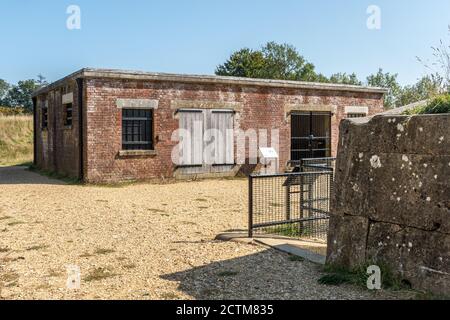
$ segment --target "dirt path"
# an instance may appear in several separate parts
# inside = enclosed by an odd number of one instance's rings
[[[328,287],[317,284],[317,279],[321,276],[319,268],[311,263],[290,261],[287,255],[260,246],[214,241],[214,237],[220,232],[246,228],[246,180],[216,180],[159,185],[141,184],[117,188],[70,185],[35,174],[19,167],[0,168],[0,282],[1,298],[12,299],[193,299],[369,299],[381,296],[351,287]],[[81,290],[73,291],[66,289],[67,265],[78,265],[82,275]]]

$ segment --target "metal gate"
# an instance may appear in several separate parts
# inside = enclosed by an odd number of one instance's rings
[[[333,191],[334,173],[334,158],[325,158],[321,159],[304,159],[299,166],[300,172],[271,175],[250,175],[249,180],[249,238],[257,234],[270,234],[287,237],[320,241],[326,241],[330,209],[330,199]]]

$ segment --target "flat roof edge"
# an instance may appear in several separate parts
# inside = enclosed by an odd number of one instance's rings
[[[218,84],[248,86],[254,86],[278,88],[306,89],[313,90],[320,90],[341,91],[384,94],[389,91],[383,88],[340,84],[294,81],[282,80],[260,79],[233,77],[229,77],[210,75],[189,75],[181,74],[159,73],[122,70],[84,68],[65,77],[53,83],[34,92],[32,96],[36,96],[57,87],[67,80],[81,77],[84,78],[103,78],[133,80],[144,80],[203,84]]]

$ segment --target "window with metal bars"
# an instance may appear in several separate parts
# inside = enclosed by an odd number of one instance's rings
[[[153,110],[147,109],[122,109],[122,150],[153,150],[154,147],[153,142]]]
[[[364,117],[368,116],[364,113],[350,113],[346,116],[349,118],[356,118]]]
[[[64,124],[66,126],[72,126],[72,116],[73,104],[71,103],[64,105],[64,115],[65,113]]]
[[[47,107],[43,107],[41,111],[42,119],[41,128],[43,129],[47,129],[48,127],[48,109]]]

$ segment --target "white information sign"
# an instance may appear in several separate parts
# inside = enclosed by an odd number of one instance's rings
[[[263,158],[268,159],[277,159],[279,158],[278,154],[274,148],[260,148],[260,153],[261,153]]]

